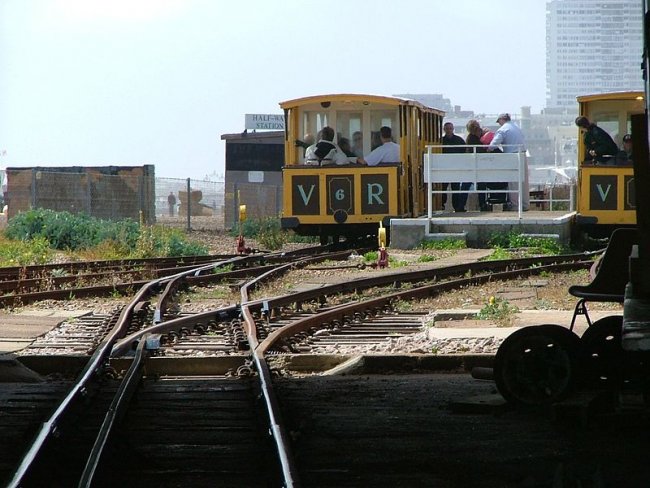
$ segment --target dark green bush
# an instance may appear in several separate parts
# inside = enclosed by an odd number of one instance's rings
[[[82,214],[75,214],[44,209],[37,209],[21,213],[9,220],[5,235],[8,239],[31,241],[38,238],[46,240],[53,249],[72,251],[87,250],[110,242],[117,243],[124,253],[132,257],[179,256],[208,254],[207,248],[199,243],[188,241],[181,231],[158,226],[150,227],[146,226],[142,227],[134,220],[110,221],[98,219]]]
[[[126,220],[117,222],[107,221],[90,217],[84,214],[72,214],[68,212],[58,212],[46,209],[36,209],[21,213],[9,220],[5,234],[8,238],[18,240],[29,240],[39,237],[45,238],[53,249],[73,251],[93,247],[106,240],[111,239],[126,243],[127,247],[133,248],[138,237],[139,228],[138,223],[131,220]]]

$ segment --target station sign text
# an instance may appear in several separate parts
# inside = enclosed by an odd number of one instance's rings
[[[284,115],[276,114],[245,114],[245,129],[250,130],[285,130],[285,122]]]

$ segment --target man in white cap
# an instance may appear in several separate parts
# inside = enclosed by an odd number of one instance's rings
[[[488,147],[488,151],[493,151],[500,146],[504,153],[522,153],[524,160],[522,197],[522,210],[527,211],[529,208],[529,201],[528,166],[526,154],[525,138],[520,128],[511,121],[511,116],[507,113],[502,113],[498,117],[496,122],[500,125]],[[510,199],[514,210],[518,208],[518,193],[509,193]],[[518,182],[509,182],[509,190],[513,191],[518,190]]]

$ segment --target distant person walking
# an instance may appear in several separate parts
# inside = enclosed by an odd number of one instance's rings
[[[172,217],[174,216],[174,212],[176,203],[176,198],[173,192],[170,192],[167,199],[169,208],[169,216]]]

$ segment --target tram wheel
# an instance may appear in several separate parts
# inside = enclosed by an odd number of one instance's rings
[[[320,245],[323,246],[327,245],[329,241],[329,236],[325,234],[320,234],[319,239]]]
[[[623,364],[624,360],[621,342],[623,316],[609,316],[596,321],[582,334],[581,341],[583,349],[585,379],[592,386],[604,387],[610,389],[620,386],[623,379]]]
[[[531,405],[549,404],[566,396],[572,391],[579,378],[581,342],[577,335],[565,328],[557,325],[548,324],[522,328],[507,337],[497,351],[494,366],[494,376],[498,390],[507,401],[518,404]]]

